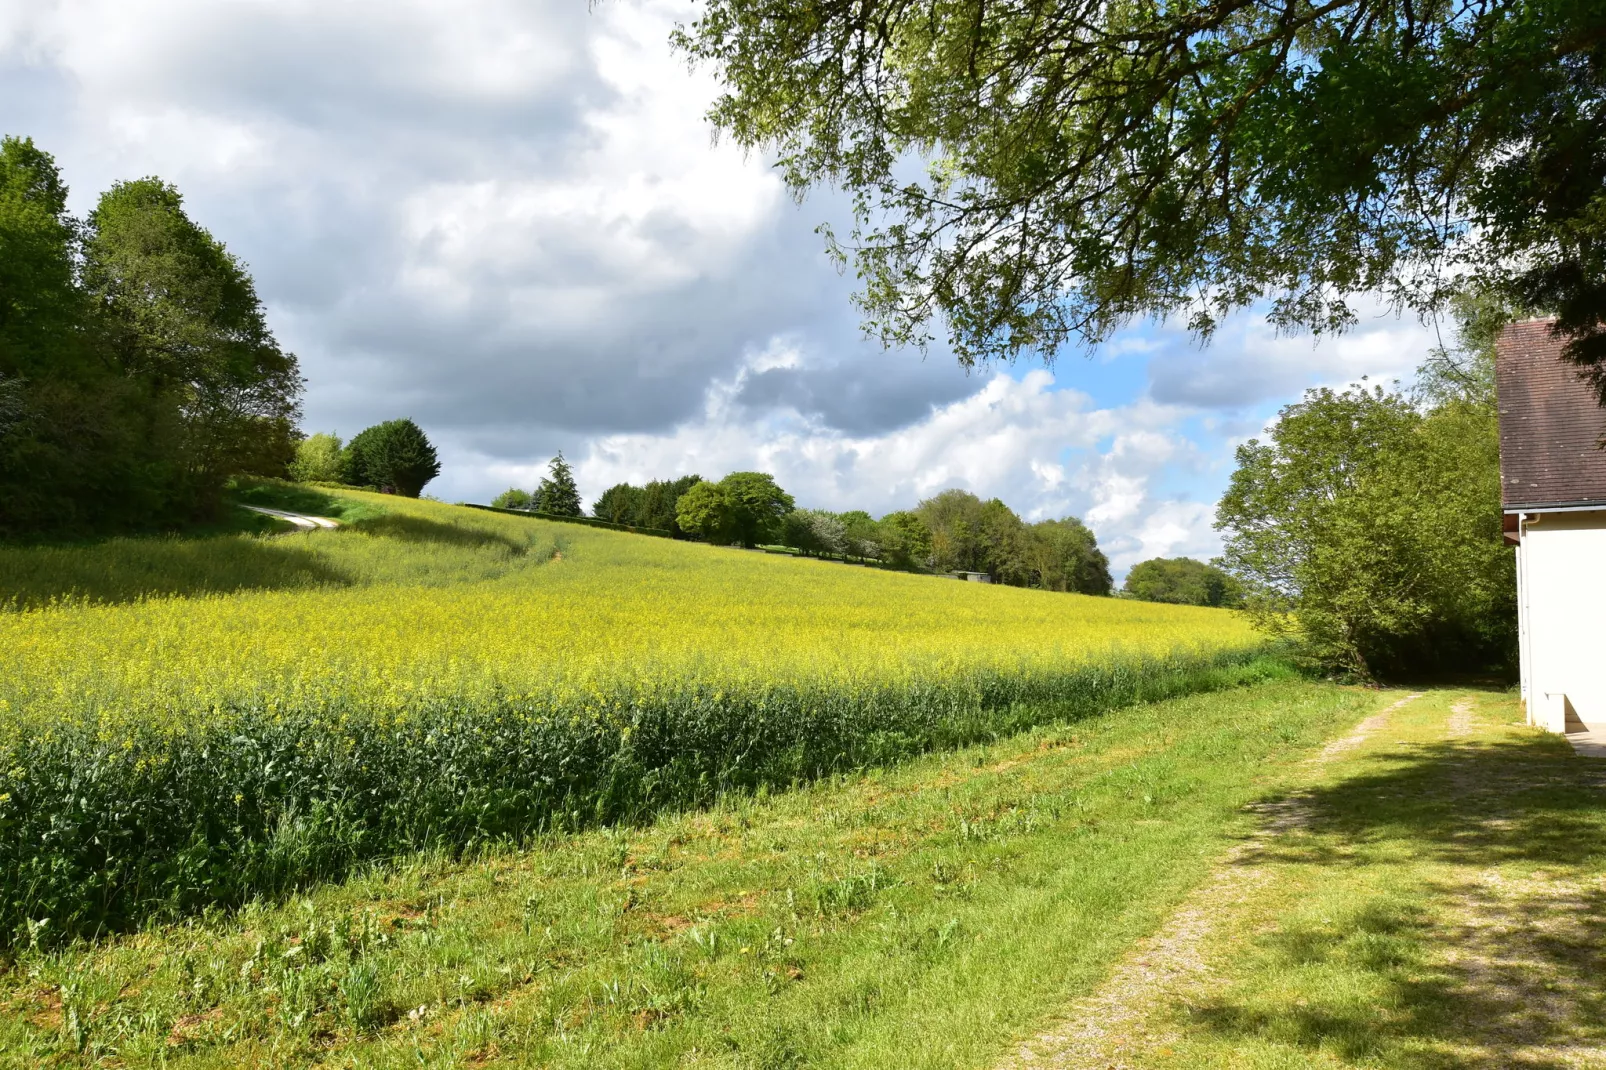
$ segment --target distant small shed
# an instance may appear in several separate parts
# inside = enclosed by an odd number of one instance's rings
[[[992,582],[990,574],[983,572],[958,571],[953,573],[954,578],[971,582],[988,583]]]
[[[1502,495],[1506,540],[1516,546],[1522,696],[1529,722],[1558,732],[1606,732],[1606,662],[1601,641],[1606,634],[1606,452],[1598,447],[1606,433],[1606,412],[1574,366],[1559,358],[1564,341],[1551,335],[1551,321],[1533,320],[1508,326],[1496,343]]]

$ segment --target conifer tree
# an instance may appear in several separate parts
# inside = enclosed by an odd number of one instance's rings
[[[539,511],[560,515],[577,517],[582,515],[581,499],[573,478],[572,470],[560,451],[550,464],[548,477],[542,480],[538,491]]]

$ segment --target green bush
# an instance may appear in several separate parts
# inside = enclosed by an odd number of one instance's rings
[[[317,433],[304,438],[296,445],[295,456],[289,466],[289,475],[292,480],[303,483],[338,483],[343,475],[342,442],[337,435],[326,433]]]
[[[1237,580],[1218,566],[1183,557],[1173,559],[1156,558],[1141,562],[1132,568],[1123,584],[1127,596],[1147,601],[1215,607],[1241,607],[1244,601],[1243,591]]]
[[[435,449],[419,426],[410,419],[396,419],[369,427],[354,437],[345,449],[343,456],[343,478],[352,486],[374,486],[385,492],[413,498],[419,497],[424,486],[440,474],[440,466]]]

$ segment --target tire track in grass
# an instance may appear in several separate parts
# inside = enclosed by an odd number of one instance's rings
[[[1022,1045],[999,1063],[999,1070],[1089,1067],[1114,1070],[1127,1066],[1120,1060],[1120,1048],[1175,988],[1208,972],[1201,949],[1223,915],[1242,905],[1271,878],[1269,868],[1244,861],[1265,848],[1270,838],[1307,825],[1311,818],[1308,792],[1296,791],[1280,800],[1255,807],[1264,819],[1256,834],[1231,849],[1213,871],[1185,900],[1157,932],[1140,941],[1097,991],[1073,1003],[1065,1020]],[[1423,695],[1416,691],[1361,721],[1352,731],[1332,741],[1302,765],[1315,771],[1356,750],[1384,726],[1393,713]]]

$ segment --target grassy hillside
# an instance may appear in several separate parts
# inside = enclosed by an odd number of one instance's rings
[[[0,616],[0,929],[48,916],[59,931],[86,931],[243,899],[345,872],[360,859],[436,844],[457,847],[709,801],[726,790],[790,783],[1198,685],[1224,660],[1242,659],[1257,643],[1242,620],[1225,612],[991,587],[623,534],[368,494],[259,490],[349,522],[342,531],[186,540],[118,540],[84,547],[0,549],[0,576],[13,609]]]

